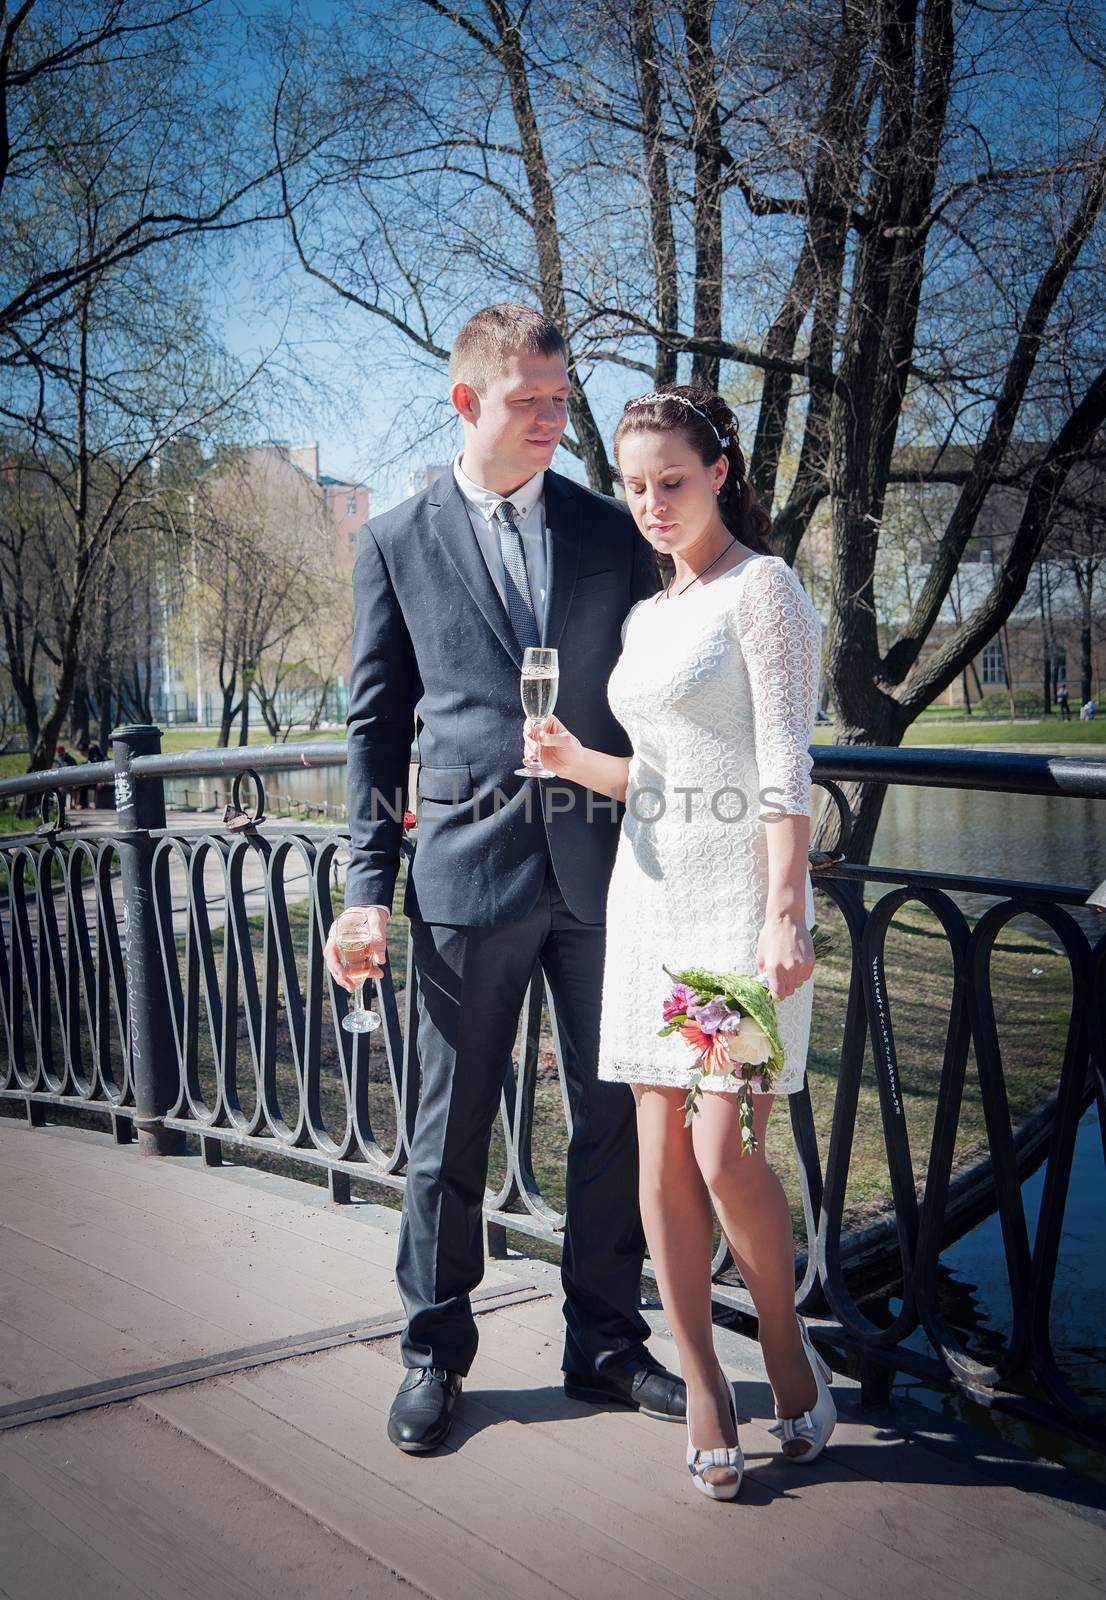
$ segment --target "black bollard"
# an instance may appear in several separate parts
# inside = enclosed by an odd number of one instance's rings
[[[155,843],[149,832],[166,826],[163,782],[158,778],[144,779],[133,772],[132,761],[137,756],[161,753],[161,730],[155,726],[130,725],[115,729],[111,735],[115,769],[115,799],[119,824],[118,843],[123,901],[123,935],[128,1013],[128,1053],[136,1110],[134,1122],[140,1155],[179,1155],[185,1152],[184,1132],[165,1128],[163,1118],[176,1101],[178,1087],[177,1057],[170,1021],[170,1003],[159,943],[154,901],[153,862]]]

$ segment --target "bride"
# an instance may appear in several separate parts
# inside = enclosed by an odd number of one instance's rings
[[[796,575],[764,542],[769,521],[747,480],[734,417],[719,394],[690,385],[629,401],[616,430],[613,449],[630,510],[668,582],[663,591],[634,605],[622,627],[623,650],[608,683],[609,704],[631,739],[633,755],[620,758],[586,748],[555,716],[525,729],[526,753],[560,777],[627,803],[608,895],[599,1077],[629,1083],[636,1100],[640,1158],[640,1205],[649,1251],[687,1385],[687,1464],[696,1487],[715,1500],[737,1496],[743,1468],[735,1398],[714,1351],[711,1295],[712,1205],[754,1304],[784,1457],[806,1463],[821,1453],[837,1418],[825,1367],[794,1310],[794,1241],[785,1191],[764,1157],[765,1132],[775,1095],[795,1093],[804,1083],[813,994],[813,899],[809,871],[811,741],[819,683],[821,623]],[[704,1075],[699,1109],[686,1127],[684,1103],[694,1054],[678,1033],[661,1040],[662,1004],[672,987],[661,966],[763,975],[775,1000],[785,1067],[755,1102],[756,1152],[744,1152],[732,1079]]]

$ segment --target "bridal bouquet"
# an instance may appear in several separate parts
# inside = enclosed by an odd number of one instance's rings
[[[784,1068],[783,1051],[779,1036],[774,999],[768,991],[768,981],[764,976],[752,977],[694,969],[676,972],[663,968],[675,985],[662,1004],[664,1023],[657,1036],[664,1038],[678,1031],[696,1055],[688,1080],[685,1125],[689,1125],[699,1106],[703,1079],[709,1075],[731,1075],[741,1083],[737,1093],[743,1150],[757,1150],[753,1119],[753,1092],[770,1092],[774,1075]],[[816,926],[810,929],[816,959],[830,947],[831,936]]]

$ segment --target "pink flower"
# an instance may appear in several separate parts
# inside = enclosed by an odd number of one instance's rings
[[[679,1028],[681,1034],[699,1055],[702,1070],[707,1073],[728,1073],[733,1071],[726,1035],[717,1032],[711,1033],[705,1032],[696,1021],[690,1019]]]
[[[669,1021],[675,1016],[681,1014],[691,1014],[689,1003],[695,1001],[695,991],[689,986],[685,984],[676,984],[672,991],[670,996],[663,1001],[662,1006],[664,1021]]]

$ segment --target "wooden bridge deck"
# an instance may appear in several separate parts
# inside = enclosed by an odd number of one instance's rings
[[[829,1452],[809,1470],[783,1464],[768,1428],[770,1396],[750,1343],[720,1332],[720,1346],[738,1386],[748,1471],[738,1503],[718,1506],[693,1493],[683,1467],[683,1431],[621,1411],[602,1412],[566,1401],[559,1380],[561,1314],[552,1268],[515,1258],[490,1270],[480,1316],[481,1344],[448,1448],[433,1458],[406,1459],[385,1440],[385,1415],[397,1382],[399,1309],[392,1271],[397,1215],[372,1205],[330,1206],[323,1190],[246,1168],[203,1169],[197,1159],[151,1161],[101,1135],[0,1119],[0,1595],[12,1600],[262,1597],[412,1596],[622,1600],[633,1597],[792,1596],[870,1600],[905,1591],[918,1600],[1106,1597],[1106,1517],[1087,1482],[906,1402],[879,1414],[861,1411],[855,1389],[838,1380],[840,1424]]]

